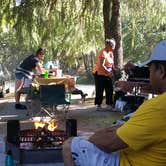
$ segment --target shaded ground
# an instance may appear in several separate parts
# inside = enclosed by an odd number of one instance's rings
[[[69,110],[67,114],[67,118],[77,119],[77,127],[78,131],[87,132],[93,132],[101,128],[109,126],[116,120],[119,119],[123,115],[118,112],[109,112],[107,111],[99,112],[95,110],[95,106],[93,104],[93,100],[92,98],[88,98],[85,102],[86,103],[81,103],[80,99],[76,99],[72,100]],[[36,103],[32,105],[32,109],[24,110],[15,110],[14,107],[14,102],[13,95],[11,94],[2,99],[0,99],[0,118],[1,116],[0,123],[0,134],[6,134],[6,120],[9,119],[20,119],[22,129],[27,128],[33,128],[33,122],[31,118],[32,112],[38,111],[39,111],[39,108]],[[60,128],[64,128],[65,124],[64,120],[63,122],[64,116],[64,112],[58,112],[57,115],[58,120],[60,120],[59,126]],[[29,112],[30,116],[26,116]],[[24,101],[24,98],[21,99]]]

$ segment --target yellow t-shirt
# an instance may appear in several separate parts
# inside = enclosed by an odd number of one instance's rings
[[[129,147],[120,151],[120,166],[166,166],[166,93],[164,93],[160,95],[145,102],[138,109],[134,114],[132,118],[117,130],[117,134]]]

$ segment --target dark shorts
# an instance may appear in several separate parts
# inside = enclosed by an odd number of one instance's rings
[[[20,73],[16,73],[15,76],[16,80],[24,80],[26,77],[24,74]]]

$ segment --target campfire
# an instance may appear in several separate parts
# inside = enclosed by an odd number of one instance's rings
[[[50,118],[45,118],[43,119],[34,117],[36,118],[34,120],[33,118],[34,128],[32,129],[20,130],[20,124],[19,120],[9,120],[7,123],[7,139],[6,150],[11,150],[13,155],[14,160],[15,160],[22,165],[22,164],[43,163],[57,162],[61,162],[63,161],[62,156],[62,145],[65,139],[71,136],[76,136],[77,134],[77,121],[74,119],[68,119],[65,121],[66,125],[66,130],[59,130],[58,128],[60,127],[57,121],[52,121],[52,119]]]
[[[45,119],[46,120],[34,121],[34,129],[32,129],[24,130],[20,131],[20,139],[19,137],[20,144],[20,148],[23,149],[30,149],[51,148],[55,148],[60,147],[63,143],[66,137],[65,132],[62,130],[57,130],[58,124],[56,121],[50,120],[49,121]]]
[[[37,122],[38,121],[34,122],[34,125],[35,129],[44,128],[47,130],[52,131],[53,131],[58,127],[58,123],[57,125],[55,121],[45,121],[47,122],[43,121]]]

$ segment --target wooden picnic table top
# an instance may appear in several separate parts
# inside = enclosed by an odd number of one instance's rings
[[[70,87],[73,87],[75,83],[75,81],[74,77],[70,76],[66,75],[68,76],[56,77],[57,76],[52,76],[48,78],[35,77],[34,81],[32,82],[39,85],[40,85],[51,84],[49,85],[54,84],[64,84],[66,89],[70,89]]]

